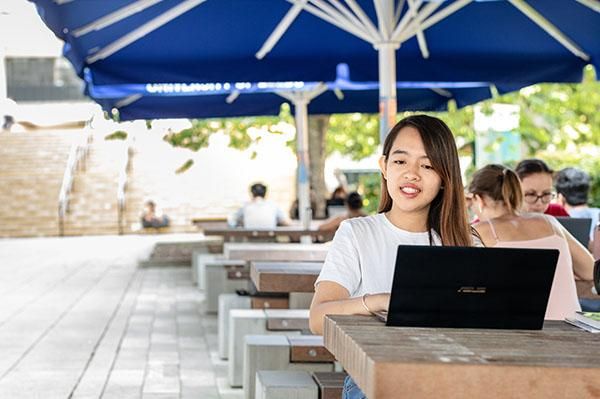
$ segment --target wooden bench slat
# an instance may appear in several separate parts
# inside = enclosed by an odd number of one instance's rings
[[[285,297],[280,298],[276,297],[256,297],[251,297],[251,305],[252,309],[289,309],[289,298]]]
[[[308,310],[293,309],[266,309],[264,310],[267,320],[267,329],[275,331],[300,330],[309,330],[308,317]]]
[[[324,347],[323,338],[322,336],[300,336],[296,337],[288,337],[291,347],[290,362],[314,363],[333,362],[335,359],[331,353]]]
[[[317,384],[319,388],[320,392],[320,399],[340,399],[342,395],[344,381],[348,373],[342,372],[313,372],[313,378]]]
[[[314,285],[322,267],[323,262],[251,262],[251,278],[258,290],[262,292],[314,292]]]

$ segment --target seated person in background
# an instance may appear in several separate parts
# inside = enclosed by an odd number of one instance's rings
[[[556,189],[558,193],[558,200],[567,210],[571,217],[580,218],[589,218],[592,220],[590,234],[590,248],[593,248],[594,230],[599,222],[600,208],[592,208],[587,205],[590,186],[590,176],[585,172],[581,170],[573,168],[565,168],[558,172],[556,179]]]
[[[339,185],[332,193],[331,196],[327,201],[327,205],[330,206],[343,205],[345,204],[345,200],[347,196],[347,193],[343,186]]]
[[[515,170],[521,181],[521,186],[524,196],[523,210],[527,212],[539,213],[543,213],[554,216],[569,216],[569,214],[561,204],[550,203],[554,197],[553,188],[553,171],[548,167],[546,163],[538,159],[525,159],[518,163]]]
[[[473,196],[473,207],[481,221],[473,226],[479,234],[484,244],[489,247],[533,248],[558,249],[560,253],[551,290],[545,319],[561,320],[568,316],[571,317],[575,311],[581,310],[578,300],[574,277],[586,280],[592,280],[594,260],[587,250],[568,233],[554,218],[538,213],[520,213],[523,197],[519,179],[515,172],[501,165],[488,165],[475,173],[468,189]]]
[[[346,201],[347,213],[343,215],[336,216],[329,219],[319,226],[318,230],[324,233],[333,235],[340,225],[342,221],[352,218],[357,217],[368,216],[362,209],[363,205],[363,200],[360,194],[356,192],[352,192],[347,196]]]
[[[299,219],[299,201],[297,198],[293,203],[290,209],[290,217],[293,219]],[[311,217],[314,219],[317,219],[315,213],[317,205],[316,200],[315,194],[312,188],[311,187],[310,194],[310,202],[312,213]],[[323,218],[322,216],[321,219]]]
[[[170,223],[169,218],[165,215],[158,215],[156,208],[156,204],[152,200],[148,200],[144,205],[144,211],[141,217],[141,223],[144,228],[153,228],[168,227]]]
[[[230,227],[242,227],[252,229],[272,229],[279,225],[289,225],[290,221],[284,214],[282,210],[274,203],[265,199],[267,188],[263,183],[255,183],[249,188],[252,196],[252,200],[244,205],[228,218],[228,223]]]

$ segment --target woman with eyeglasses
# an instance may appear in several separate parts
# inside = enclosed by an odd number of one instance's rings
[[[524,196],[523,210],[527,212],[539,213],[543,213],[554,216],[570,216],[562,205],[550,202],[556,197],[553,191],[553,172],[546,163],[538,159],[525,159],[518,163],[515,170],[521,181],[521,186]]]
[[[473,226],[479,234],[485,246],[492,247],[537,248],[558,249],[560,253],[553,282],[545,318],[553,320],[561,320],[567,317],[572,317],[575,311],[581,310],[576,293],[575,278],[592,281],[594,260],[589,252],[553,217],[537,213],[522,212],[523,196],[520,179],[514,171],[502,165],[488,165],[474,173],[468,190],[472,197],[472,206],[480,221]]]

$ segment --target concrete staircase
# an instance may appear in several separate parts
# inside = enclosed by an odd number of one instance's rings
[[[85,169],[81,169],[75,174],[69,210],[65,220],[64,235],[91,235],[114,234],[119,234],[118,223],[117,194],[119,172],[123,168],[126,155],[127,142],[119,140],[106,141],[103,137],[96,137],[90,148]]]
[[[71,144],[72,144],[82,131],[67,132],[63,131],[45,131],[41,132],[13,133],[0,133],[0,237],[58,236],[58,198]]]

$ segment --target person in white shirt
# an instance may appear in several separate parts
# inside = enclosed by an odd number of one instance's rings
[[[398,245],[441,245],[472,246],[476,243],[467,220],[466,206],[456,145],[451,131],[441,119],[424,115],[406,117],[393,127],[386,138],[379,164],[382,175],[382,183],[379,213],[373,216],[350,219],[342,222],[332,242],[321,272],[315,284],[315,294],[311,305],[309,323],[313,333],[322,334],[324,316],[328,314],[344,314],[367,315],[377,312],[387,311],[388,307]],[[360,398],[364,396],[349,377],[345,382],[345,398]]]
[[[278,205],[265,199],[267,188],[263,183],[255,183],[249,188],[253,199],[240,208],[228,218],[228,223],[230,227],[242,227],[252,229],[272,229],[279,225],[288,225],[291,223]]]

